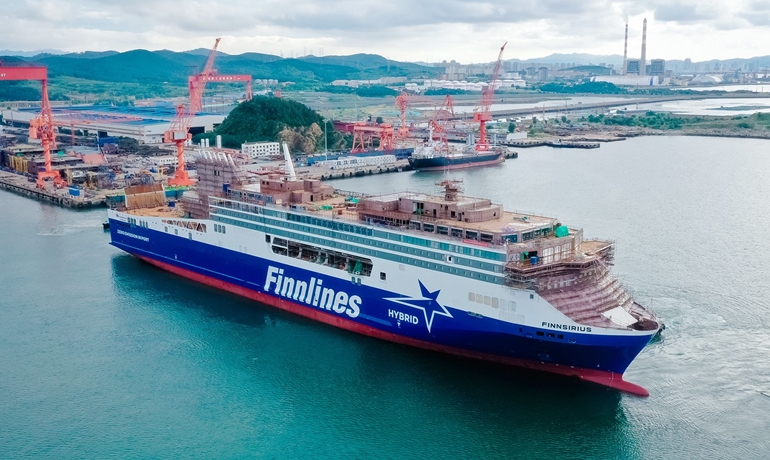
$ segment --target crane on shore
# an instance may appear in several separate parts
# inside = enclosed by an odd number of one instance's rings
[[[192,121],[194,115],[185,104],[181,104],[176,107],[176,113],[174,118],[171,122],[169,129],[164,134],[164,143],[175,143],[177,152],[177,166],[173,177],[168,180],[169,186],[188,186],[194,184],[194,180],[190,179],[185,166],[184,152],[185,144],[193,138],[189,131]]]
[[[245,96],[247,100],[251,100],[253,96],[252,85],[252,75],[219,75],[213,66],[219,43],[221,39],[216,37],[214,46],[210,52],[203,70],[201,73],[188,77],[188,81],[190,104],[189,112],[194,115],[202,110],[202,98],[206,83],[211,82],[227,83],[240,82],[246,82],[247,86]]]
[[[479,122],[479,139],[476,144],[475,149],[478,151],[487,151],[490,147],[486,133],[486,123],[492,120],[491,109],[495,87],[499,81],[502,64],[502,57],[507,41],[501,48],[493,72],[489,85],[482,90],[482,95],[481,104],[478,110],[474,114],[474,121]]]
[[[52,166],[51,151],[56,148],[56,138],[55,125],[48,95],[48,85],[47,68],[38,66],[18,67],[4,67],[0,61],[0,81],[10,81],[33,80],[41,81],[42,89],[41,112],[30,121],[29,138],[40,139],[45,159],[45,166],[43,171],[38,171],[36,184],[38,188],[45,189],[47,179],[51,179],[56,187],[62,187],[66,184],[58,171],[53,170]]]

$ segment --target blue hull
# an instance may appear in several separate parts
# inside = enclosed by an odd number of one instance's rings
[[[281,262],[282,256],[269,260],[147,229],[116,220],[110,220],[112,245],[129,253],[176,267],[281,300],[288,300],[310,310],[324,309],[305,301],[304,295],[299,301],[276,290],[275,276],[269,281],[271,273],[295,280],[303,280],[309,284],[321,280],[324,286],[344,295],[346,299],[359,298],[358,306],[351,301],[327,309],[329,314],[339,316],[340,320],[352,321],[366,329],[377,330],[401,337],[480,354],[622,374],[631,362],[650,340],[650,336],[611,336],[560,332],[558,337],[547,337],[545,333],[554,331],[510,323],[492,318],[475,316],[449,305],[443,305],[444,309],[400,306],[389,299],[404,297],[400,294],[355,283],[351,281],[322,275]],[[425,286],[433,294],[443,286]],[[355,316],[350,315],[355,308],[359,310]],[[438,303],[442,299],[438,291]]]

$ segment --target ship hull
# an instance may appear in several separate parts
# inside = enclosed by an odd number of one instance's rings
[[[490,154],[465,154],[453,156],[438,156],[430,158],[417,158],[413,157],[409,158],[409,163],[412,168],[419,171],[448,170],[461,169],[493,165],[499,164],[505,161],[504,153],[492,153]]]
[[[651,339],[652,334],[614,335],[588,334],[566,331],[548,340],[544,333],[531,325],[519,324],[481,316],[447,305],[443,313],[437,310],[431,314],[394,303],[393,299],[404,298],[400,293],[352,282],[344,271],[345,278],[331,276],[290,265],[285,257],[265,258],[223,248],[182,237],[111,220],[112,245],[169,272],[321,322],[365,335],[408,345],[457,355],[573,376],[638,395],[646,395],[646,390],[622,379],[622,374],[633,359]],[[314,306],[310,296],[298,296],[280,290],[278,274],[294,283],[302,280],[323,286],[346,298],[359,300],[358,304]],[[432,289],[444,288],[433,284]],[[353,306],[360,310],[351,312]]]

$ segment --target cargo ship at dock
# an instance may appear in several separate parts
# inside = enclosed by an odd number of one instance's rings
[[[124,207],[108,211],[112,245],[161,269],[326,324],[376,338],[435,351],[576,377],[637,395],[647,396],[645,388],[623,380],[623,373],[661,327],[654,314],[635,302],[610,272],[615,247],[611,241],[585,239],[582,229],[565,226],[556,218],[507,211],[489,199],[464,196],[460,181],[443,180],[435,194],[408,192],[371,195],[339,191],[316,180],[296,180],[289,160],[287,176],[271,175],[252,185],[232,158],[220,155],[199,159],[197,192],[187,192],[178,203],[166,203],[161,185],[145,185],[127,189]]]

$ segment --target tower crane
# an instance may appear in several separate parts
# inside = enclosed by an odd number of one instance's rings
[[[214,46],[210,52],[203,70],[200,74],[195,75],[188,77],[188,82],[190,102],[190,114],[194,114],[202,110],[202,98],[206,83],[211,82],[227,83],[238,82],[247,82],[246,97],[247,100],[251,100],[253,96],[252,85],[252,75],[219,75],[213,66],[220,38],[216,38]]]
[[[486,123],[492,120],[491,111],[495,87],[499,80],[502,64],[502,57],[507,41],[500,49],[497,61],[494,68],[491,80],[488,86],[482,90],[482,95],[481,104],[478,111],[474,112],[474,121],[479,122],[479,138],[475,148],[478,151],[488,151],[490,146],[486,134]]]
[[[173,178],[168,180],[169,185],[174,186],[187,186],[192,185],[194,181],[190,179],[185,167],[184,151],[185,143],[193,137],[189,132],[193,115],[184,104],[177,106],[175,116],[170,125],[170,128],[164,134],[164,143],[175,143],[177,151],[177,167]]]
[[[46,179],[51,179],[56,187],[63,187],[65,183],[58,171],[52,170],[51,150],[56,148],[56,136],[54,122],[47,89],[48,83],[46,67],[3,67],[0,62],[0,81],[39,80],[42,85],[42,91],[41,112],[30,121],[29,137],[41,140],[45,161],[45,169],[37,173],[37,187],[45,189]]]

